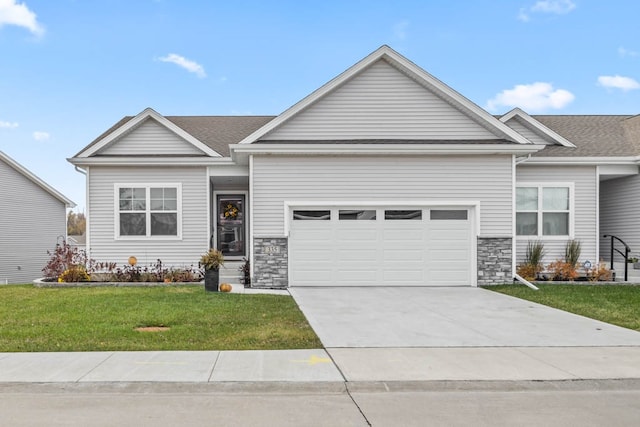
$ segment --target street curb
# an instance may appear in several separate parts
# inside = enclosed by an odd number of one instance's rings
[[[199,383],[163,382],[112,382],[28,383],[0,383],[0,394],[38,393],[51,394],[77,393],[77,392],[102,394],[146,394],[150,393],[165,394],[191,393],[198,394],[321,394],[421,392],[460,392],[475,391],[498,392],[552,391],[595,391],[618,390],[640,390],[640,379],[581,379],[579,380],[498,381],[464,380],[411,381],[307,382],[281,382],[273,381],[251,382],[221,382]]]

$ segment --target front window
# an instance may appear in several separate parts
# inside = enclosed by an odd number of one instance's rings
[[[142,237],[165,236],[179,237],[180,213],[179,209],[180,185],[122,185],[116,187],[117,203],[117,236],[122,237]]]
[[[569,186],[555,185],[546,186],[542,185],[522,186],[516,189],[516,235],[525,236],[570,236],[570,222],[571,192]]]

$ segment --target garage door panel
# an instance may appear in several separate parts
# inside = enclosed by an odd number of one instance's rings
[[[437,250],[430,250],[428,253],[428,257],[433,261],[450,263],[455,264],[459,264],[464,261],[469,259],[469,255],[468,250],[462,249],[439,249]]]
[[[376,262],[377,253],[375,249],[363,250],[350,250],[343,248],[336,251],[341,264],[346,265],[350,263],[359,262],[365,261]]]
[[[348,229],[340,226],[337,230],[337,238],[341,241],[356,241],[360,242],[365,241],[377,241],[378,237],[378,233],[376,229],[365,229],[361,230],[353,229]]]
[[[391,242],[399,242],[422,241],[424,238],[424,230],[420,228],[415,228],[411,229],[385,229],[382,236],[384,241]]]
[[[384,249],[383,251],[384,261],[394,261],[398,262],[407,261],[424,261],[424,255],[422,252],[423,248],[419,247],[414,250],[407,250],[404,247],[403,250],[398,250]]]

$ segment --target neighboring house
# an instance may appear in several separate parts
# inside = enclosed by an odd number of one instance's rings
[[[42,277],[42,270],[49,258],[46,251],[54,249],[57,243],[61,243],[66,235],[66,208],[73,208],[75,204],[8,156],[0,151],[0,229],[0,284],[9,283],[28,283],[37,278]]]
[[[73,248],[77,249],[78,251],[82,251],[86,250],[86,237],[83,233],[83,235],[68,235],[67,239],[67,243]]]
[[[472,286],[510,281],[529,240],[542,240],[547,250],[546,263],[562,257],[567,240],[576,239],[582,243],[581,261],[595,262],[609,251],[600,237],[605,233],[615,233],[640,251],[640,225],[634,217],[640,203],[638,168],[640,116],[531,116],[518,109],[496,118],[387,46],[383,46],[278,116],[274,117],[165,117],[151,109],[123,119],[69,160],[87,172],[87,247],[95,260],[123,262],[131,254],[147,264],[161,258],[165,264],[193,264],[210,245],[222,250],[229,259],[250,258],[254,286],[277,287],[293,286],[378,285],[401,286],[438,285]]]

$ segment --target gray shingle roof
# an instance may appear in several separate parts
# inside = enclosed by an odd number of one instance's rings
[[[618,115],[533,115],[532,117],[559,134],[576,145],[576,148],[571,148],[559,146],[548,146],[540,152],[533,155],[537,157],[603,157],[634,156],[640,154],[640,116]]]
[[[230,156],[229,145],[237,143],[276,117],[274,116],[166,116],[164,117],[188,133],[220,154],[225,157]],[[126,116],[119,121],[89,144],[83,151],[95,144],[131,120],[134,116]]]
[[[246,137],[276,117],[274,116],[166,116],[166,118],[223,156],[226,157],[230,156],[229,145],[238,143]]]
[[[531,116],[576,145],[576,148],[551,145],[533,155],[537,157],[620,157],[640,155],[640,116],[620,115],[535,115]],[[166,116],[166,118],[223,156],[229,156],[229,144],[237,143],[276,117],[274,116]],[[129,116],[121,120],[93,141],[91,146],[133,118]],[[316,143],[321,142],[327,143],[330,141],[312,141]]]

